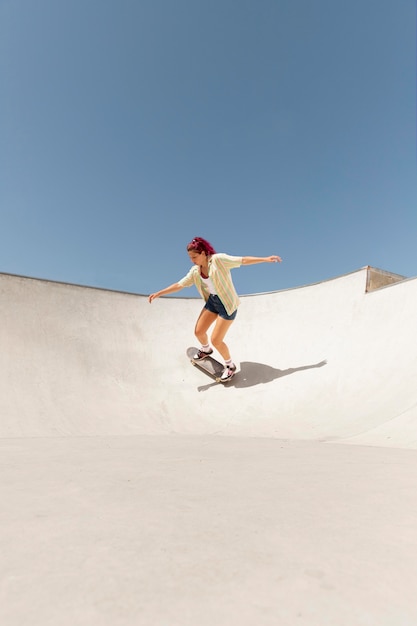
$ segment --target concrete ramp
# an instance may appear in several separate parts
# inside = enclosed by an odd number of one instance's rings
[[[187,347],[194,344],[193,327],[202,305],[199,299],[158,299],[150,305],[146,297],[0,274],[0,457],[2,462],[0,554],[0,624],[10,626],[232,626],[370,626],[414,626],[416,622],[417,432],[416,338],[417,280],[405,280],[365,267],[355,273],[299,289],[245,297],[228,340],[240,371],[227,387],[216,383],[192,366],[186,356]]]
[[[218,385],[190,364],[185,355],[186,348],[196,343],[192,330],[203,303],[199,299],[163,298],[148,304],[147,297],[0,274],[0,396],[0,437],[39,437],[61,435],[202,434],[300,439],[417,448],[417,361],[415,317],[417,306],[417,279],[403,280],[367,293],[371,268],[365,269],[318,284],[291,290],[243,297],[238,316],[227,338],[240,371],[227,386]]]

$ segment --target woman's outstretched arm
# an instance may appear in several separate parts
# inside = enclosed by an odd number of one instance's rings
[[[261,263],[267,263],[280,262],[282,261],[281,257],[280,257],[276,255],[271,255],[273,256],[263,257],[254,257],[248,256],[242,257],[242,264],[245,265],[249,265]]]
[[[149,296],[149,301],[151,304],[153,300],[161,296],[167,295],[173,293],[174,293],[183,289],[183,286],[178,283],[175,283],[159,291],[150,295]]]

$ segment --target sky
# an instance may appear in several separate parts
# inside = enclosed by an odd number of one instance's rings
[[[416,0],[113,0],[0,0],[0,272],[143,294],[153,293],[182,278],[191,266],[185,246],[195,235],[207,238],[218,252],[247,256],[281,255],[283,264],[262,264],[232,270],[235,284],[241,295],[287,289],[330,279],[368,265],[410,277],[417,276],[416,59]],[[196,297],[193,286],[175,295]]]

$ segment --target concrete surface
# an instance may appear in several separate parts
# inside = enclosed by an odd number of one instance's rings
[[[187,362],[184,350],[194,343],[193,326],[202,304],[198,299],[165,298],[149,304],[146,297],[0,274],[0,413],[1,503],[0,624],[7,626],[125,625],[176,626],[202,625],[413,626],[417,623],[417,489],[417,440],[416,329],[417,279],[404,280],[368,293],[369,267],[348,275],[299,289],[245,297],[228,340],[241,371],[227,387],[216,384]]]

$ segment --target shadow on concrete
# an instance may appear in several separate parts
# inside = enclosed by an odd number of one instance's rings
[[[253,362],[241,362],[239,371],[231,381],[225,385],[228,387],[243,388],[247,388],[262,384],[266,384],[283,377],[306,370],[323,367],[327,364],[327,360],[322,361],[314,364],[281,370],[265,364]],[[206,391],[210,388],[219,384],[215,382],[210,384],[198,387],[198,391]]]
[[[323,367],[328,363],[325,359],[319,363],[281,370],[264,364],[253,362],[241,362],[240,366],[240,370],[230,384],[238,388],[252,387],[261,384],[266,384],[272,382],[277,379],[305,370]]]

